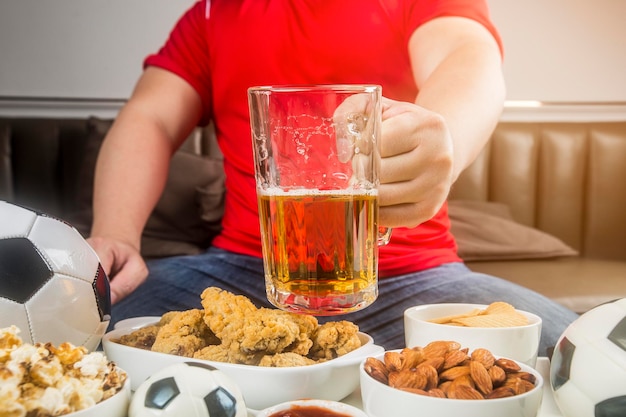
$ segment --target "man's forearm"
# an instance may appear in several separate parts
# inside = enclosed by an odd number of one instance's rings
[[[456,179],[460,174],[478,155],[488,140],[499,119],[504,101],[505,89],[501,74],[493,63],[472,61],[471,65],[462,64],[473,59],[474,54],[470,51],[460,50],[447,58],[423,86],[417,99],[417,104],[441,114],[445,119],[454,144],[454,167],[453,178]]]
[[[435,22],[421,33],[417,32],[412,42],[419,92],[416,103],[443,116],[450,132],[454,146],[453,180],[457,178],[462,171],[476,158],[488,140],[499,119],[505,98],[505,86],[501,66],[501,56],[496,42],[486,30],[477,23],[457,18],[448,18]],[[434,37],[440,37],[441,41],[429,43]],[[435,52],[429,48],[439,48]],[[430,61],[425,64],[419,60]]]
[[[149,216],[161,195],[167,176],[171,147],[157,127],[130,106],[122,110],[108,134],[101,148],[96,167],[94,190],[94,220],[91,232],[92,236],[107,236],[122,240],[139,248],[142,231]]]

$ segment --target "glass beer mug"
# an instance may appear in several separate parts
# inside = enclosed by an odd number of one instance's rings
[[[266,286],[268,300],[280,309],[317,315],[337,315],[362,309],[374,302],[378,294],[378,246],[388,242],[391,229],[378,228],[379,145],[381,126],[381,87],[376,85],[320,85],[316,86],[278,86],[249,88],[248,94]]]

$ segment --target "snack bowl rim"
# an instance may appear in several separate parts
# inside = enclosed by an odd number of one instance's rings
[[[358,367],[364,358],[384,351],[383,347],[375,344],[372,337],[362,332],[358,333],[362,343],[361,347],[338,358],[306,366],[278,367],[263,367],[251,365],[237,364],[192,358],[142,349],[121,344],[112,340],[146,325],[155,324],[161,317],[149,316],[133,319],[132,326],[125,327],[123,323],[103,336],[102,347],[109,358],[123,367],[131,378],[133,391],[153,373],[170,364],[181,362],[198,362],[208,364],[222,371],[239,385],[248,408],[258,410],[283,402],[307,398],[338,401],[344,398],[358,388],[359,380]]]

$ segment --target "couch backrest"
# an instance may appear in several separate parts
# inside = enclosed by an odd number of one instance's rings
[[[88,235],[92,217],[92,204],[94,168],[98,152],[103,139],[113,121],[95,118],[83,119],[6,118],[0,118],[0,199],[15,203],[59,217],[73,224],[84,236]],[[174,156],[165,190],[146,226],[142,247],[145,256],[154,256],[193,253],[207,246],[219,229],[223,205],[223,173],[221,161],[221,155],[210,128],[195,130]]]
[[[453,188],[450,198],[504,203],[509,206],[515,219],[522,224],[535,227],[559,238],[585,256],[598,258],[626,260],[626,122],[555,123],[551,122],[501,122],[496,129],[491,141],[475,162],[462,175]],[[86,235],[91,221],[91,206],[93,166],[101,142],[112,120],[0,118],[0,199],[12,201],[57,215],[71,222]],[[146,255],[158,256],[193,250],[204,245],[218,229],[223,189],[222,179],[218,174],[221,157],[210,128],[195,130],[176,155],[166,190],[147,226]],[[163,253],[164,244],[173,241],[177,244]],[[182,210],[187,212],[186,216],[175,215]],[[191,242],[193,248],[179,247]]]
[[[559,238],[585,256],[597,258],[626,260],[626,122],[501,122],[496,129],[490,143],[475,162],[463,173],[452,190],[450,198],[500,202],[509,206],[515,219],[522,224],[535,227]]]

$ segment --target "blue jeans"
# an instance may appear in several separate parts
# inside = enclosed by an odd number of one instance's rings
[[[539,355],[546,356],[564,330],[578,315],[538,293],[499,278],[470,271],[463,263],[451,263],[423,271],[379,280],[379,297],[373,304],[362,310],[341,316],[319,318],[320,322],[332,320],[348,320],[357,324],[361,330],[372,336],[376,343],[388,349],[404,348],[404,336],[403,313],[409,307],[422,304],[457,302],[488,304],[494,301],[505,301],[520,309],[534,313],[543,318],[542,334]],[[272,307],[266,299],[263,264],[260,258],[236,254],[215,248],[211,248],[201,255],[173,257],[148,261],[150,273],[148,279],[132,294],[113,306],[111,326],[119,320],[139,316],[159,316],[168,311],[201,308],[200,295],[206,287],[215,286],[236,294],[243,294],[259,307]]]

